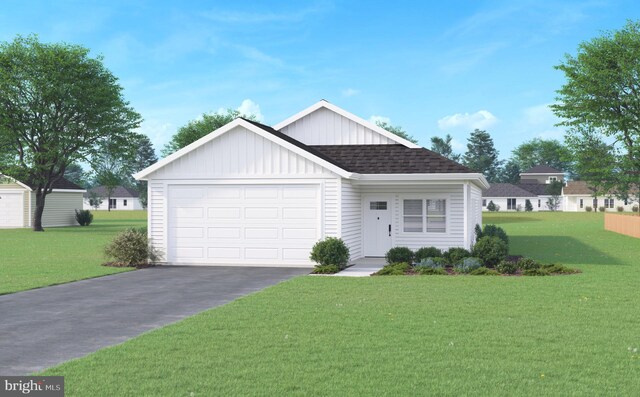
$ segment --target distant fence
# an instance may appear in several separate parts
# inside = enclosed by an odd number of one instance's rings
[[[607,230],[626,235],[638,238],[640,238],[640,216],[619,215],[617,214],[605,213],[604,226],[605,230]]]

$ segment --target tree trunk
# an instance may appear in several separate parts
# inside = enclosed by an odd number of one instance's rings
[[[33,225],[33,231],[38,231],[43,232],[44,230],[42,226],[42,217],[45,205],[46,194],[43,189],[36,189],[36,206],[34,214]]]
[[[111,196],[109,193],[108,198],[108,212],[112,211],[111,210],[111,204],[110,199],[111,201]]]

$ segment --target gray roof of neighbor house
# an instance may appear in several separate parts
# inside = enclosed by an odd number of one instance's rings
[[[586,181],[569,181],[563,188],[563,194],[577,194],[592,195],[594,192],[588,185]]]
[[[410,148],[401,144],[349,145],[307,145],[269,126],[243,118],[246,121],[306,151],[347,171],[363,174],[401,174],[424,173],[474,173],[470,169],[435,152],[422,148]]]
[[[139,193],[132,189],[122,186],[117,186],[113,191],[111,195],[112,198],[118,198],[122,197],[127,198],[139,198]],[[88,197],[92,193],[94,193],[101,197],[108,197],[107,190],[104,186],[99,186],[94,188],[87,191],[83,196]]]
[[[563,174],[563,171],[560,171],[551,167],[547,165],[536,165],[521,173],[522,174],[553,174],[551,173],[558,174]]]
[[[512,197],[534,197],[538,195],[523,189],[516,185],[508,183],[491,183],[490,188],[483,192],[482,197],[501,197],[505,198]]]
[[[542,183],[524,183],[520,182],[522,183],[517,184],[517,186],[524,190],[528,191],[534,194],[535,195],[548,195],[546,191],[547,186],[549,186],[549,185]]]
[[[64,178],[60,178],[52,184],[52,189],[67,190],[85,190],[84,188]],[[19,181],[33,190],[37,188],[37,184],[32,181],[23,181]]]

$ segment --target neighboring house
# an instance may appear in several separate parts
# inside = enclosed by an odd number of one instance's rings
[[[113,191],[109,200],[107,189],[103,186],[99,186],[89,190],[85,194],[83,208],[90,210],[95,210],[96,208],[90,205],[90,198],[92,193],[97,195],[103,200],[97,210],[142,210],[144,208],[140,202],[138,192],[133,189],[122,186],[117,186]]]
[[[595,192],[591,189],[586,181],[570,181],[563,189],[564,206],[563,211],[586,211],[586,207],[590,207],[596,212],[600,207],[604,207],[606,211],[617,211],[617,207],[621,206],[626,211],[632,211],[633,207],[638,205],[638,200],[621,200],[615,197],[615,195],[593,197]]]
[[[19,181],[7,176],[0,175],[0,228],[11,228],[32,227],[34,215],[36,198],[33,184]],[[45,207],[42,217],[42,227],[48,227],[77,225],[75,218],[75,209],[82,209],[83,188],[65,179],[59,179],[53,186],[53,191],[46,196]]]
[[[564,173],[551,167],[544,165],[538,165],[520,173],[520,182],[517,184],[501,183],[492,183],[490,189],[483,192],[483,210],[488,211],[487,206],[492,200],[494,204],[499,206],[500,211],[514,211],[525,210],[525,204],[527,199],[531,201],[533,211],[548,211],[547,202],[552,196],[547,193],[548,185],[555,181],[564,183]],[[560,197],[561,201],[558,210],[562,210],[562,197]]]
[[[485,177],[463,166],[408,141],[325,101],[320,102],[272,127],[239,118],[213,132],[135,175],[136,179],[148,181],[148,230],[151,242],[162,254],[165,262],[173,264],[204,264],[310,266],[309,254],[314,242],[329,236],[341,237],[349,247],[352,260],[364,257],[382,257],[392,246],[405,246],[415,249],[425,246],[470,248],[474,240],[474,226],[482,223],[481,204],[482,190],[489,187]]]

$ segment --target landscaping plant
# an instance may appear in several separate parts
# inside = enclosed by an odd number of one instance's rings
[[[465,273],[463,274],[469,273],[477,269],[481,268],[483,264],[480,259],[473,257],[469,257],[462,260],[462,261],[454,266],[454,270],[459,273]]]
[[[333,237],[328,237],[323,240],[318,241],[313,247],[311,252],[310,259],[322,266],[335,265],[340,270],[344,269],[347,266],[350,255],[348,248],[342,239]]]
[[[116,266],[144,266],[154,262],[158,259],[158,255],[149,242],[147,234],[140,231],[134,228],[130,228],[123,231],[116,235],[112,241],[104,249],[106,256],[115,261],[109,264]]]
[[[386,253],[385,257],[387,264],[398,263],[413,263],[414,255],[413,251],[406,247],[393,247]]]
[[[446,259],[448,264],[454,265],[460,262],[465,258],[472,257],[471,252],[463,248],[459,247],[452,247],[443,254],[444,258]]]
[[[486,236],[478,240],[472,249],[473,256],[479,258],[485,266],[494,267],[499,263],[505,259],[508,254],[508,246],[504,241],[497,237]]]
[[[435,247],[422,247],[415,252],[414,257],[415,262],[418,263],[427,258],[438,257],[442,257],[443,255],[442,251],[439,249]]]
[[[394,263],[386,265],[381,269],[377,272],[373,274],[377,275],[403,275],[411,269],[411,265],[405,261],[400,263]]]
[[[82,226],[87,226],[91,224],[93,220],[93,214],[88,210],[77,210],[76,208],[75,213],[75,218],[79,225]]]

